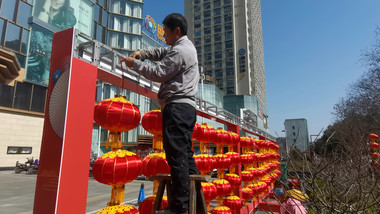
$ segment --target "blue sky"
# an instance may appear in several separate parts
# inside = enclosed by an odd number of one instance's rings
[[[315,135],[332,123],[334,118],[332,114],[334,105],[345,96],[348,87],[356,81],[366,70],[360,61],[362,53],[373,45],[376,27],[380,25],[380,1],[376,0],[320,0],[316,1],[296,0],[261,0],[262,21],[268,109],[271,134],[275,136],[284,136],[284,119],[308,118],[309,134]],[[161,23],[167,14],[174,12],[184,13],[184,5],[182,0],[144,0],[144,16],[149,13],[157,23]]]

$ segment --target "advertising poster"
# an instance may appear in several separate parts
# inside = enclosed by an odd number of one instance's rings
[[[36,25],[31,26],[31,34],[26,71],[26,81],[34,83],[43,86],[47,86],[49,81],[50,63],[50,58],[52,45],[53,33],[43,28]]]
[[[88,35],[91,35],[93,12],[93,3],[88,0],[36,0],[33,13],[33,16],[61,30],[67,29],[73,27]]]

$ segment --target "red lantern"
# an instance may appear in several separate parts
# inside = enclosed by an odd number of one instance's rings
[[[237,145],[240,141],[240,136],[237,134],[233,132],[230,131],[228,132],[230,136],[230,140],[228,141],[228,145],[231,146]]]
[[[370,140],[373,141],[377,140],[379,138],[378,135],[374,134],[370,134],[369,137]]]
[[[248,147],[252,147],[251,139],[249,137],[243,136],[244,137],[240,137],[240,146],[246,148]]]
[[[248,200],[252,198],[253,197],[253,193],[252,189],[248,188],[242,188],[242,197],[244,200]]]
[[[144,114],[141,123],[143,128],[148,132],[154,135],[162,135],[162,114],[160,109],[155,109],[157,110],[152,110]]]
[[[211,212],[211,214],[232,214],[232,213],[231,209],[225,206],[218,206],[214,208],[213,208]]]
[[[141,116],[139,109],[134,104],[127,100],[122,96],[117,95],[113,98],[107,99],[99,102],[95,105],[94,118],[95,122],[102,127],[110,131],[117,132],[124,132],[130,130],[134,128],[139,124]]]
[[[215,134],[216,132],[214,128],[210,126],[205,123],[203,123],[200,127],[199,131],[195,137],[197,138],[194,138],[200,142],[200,150],[202,153],[206,153],[206,143],[207,143],[214,140]]]
[[[161,174],[169,174],[170,172],[170,167],[167,162],[166,159],[166,154],[162,152],[158,153],[154,153],[150,154],[143,159],[142,164],[143,165],[142,174],[149,178],[150,177],[154,175]]]
[[[203,182],[201,183],[204,196],[206,204],[207,204],[207,211],[209,211],[209,203],[217,197],[217,190],[214,184],[213,183]]]
[[[103,184],[110,185],[119,186],[134,180],[136,178],[141,174],[142,167],[142,163],[140,158],[136,154],[126,150],[119,150],[115,151],[111,151],[99,157],[94,163],[92,168],[92,172],[94,179]]]
[[[375,142],[374,142],[370,144],[370,148],[373,150],[377,150],[379,148],[379,144]]]
[[[194,128],[192,135],[192,139],[196,139],[200,132],[200,126],[198,122],[196,122]]]
[[[231,191],[231,186],[227,180],[223,179],[217,179],[211,182],[215,185],[215,186],[217,190],[217,196],[223,196],[228,195]]]
[[[243,165],[248,165],[253,163],[253,159],[252,155],[248,154],[244,154],[240,156],[242,166]]]
[[[219,170],[227,169],[230,165],[231,163],[231,159],[227,156],[223,154],[218,154],[214,156],[213,156],[216,162],[215,164],[215,168]]]
[[[140,203],[138,210],[140,214],[152,214],[154,204],[156,197],[156,195],[153,195],[148,197]],[[167,207],[168,205],[167,197],[165,196],[163,196],[160,208],[161,210]]]
[[[236,211],[241,209],[243,205],[243,201],[237,196],[233,195],[234,196],[229,196],[223,200],[223,205],[229,207],[232,211]]]
[[[216,131],[214,141],[215,144],[220,145],[226,144],[227,145],[230,139],[230,136],[227,131],[223,130],[223,128],[219,127]]]
[[[215,161],[214,157],[207,154],[202,154],[198,155],[194,155],[193,157],[197,166],[198,171],[202,173],[206,174],[213,170],[215,165]]]
[[[240,155],[238,153],[234,152],[228,152],[224,154],[231,159],[231,165],[236,165],[240,163]]]
[[[241,174],[241,180],[244,182],[249,182],[253,180],[254,179],[253,174],[251,171],[242,171]]]
[[[224,174],[224,179],[228,181],[230,183],[231,187],[239,187],[241,184],[241,180],[239,176],[235,174],[226,174],[225,176]]]
[[[133,206],[127,205],[116,205],[114,206],[108,206],[104,208],[97,212],[97,214],[111,214],[109,213],[116,214],[139,214],[139,211],[135,208]]]
[[[375,152],[371,154],[371,156],[373,159],[377,159],[378,158],[380,154],[376,152]]]

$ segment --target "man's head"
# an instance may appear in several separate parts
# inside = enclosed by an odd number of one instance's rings
[[[185,35],[187,35],[187,22],[185,18],[185,17],[180,14],[176,13],[172,13],[167,16],[166,17],[163,22],[164,28],[165,33],[164,36],[168,45],[172,45],[180,38]]]

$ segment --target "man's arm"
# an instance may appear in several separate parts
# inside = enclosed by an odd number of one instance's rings
[[[180,57],[178,52],[174,51],[169,51],[164,58],[155,65],[151,65],[131,57],[122,58],[120,62],[126,62],[127,66],[131,68],[149,80],[157,82],[165,82],[169,80],[173,77],[178,74],[179,71],[183,70],[182,65],[183,65],[182,58]]]
[[[140,51],[141,55],[141,59],[144,60],[146,59],[154,61],[159,61],[163,59],[169,51],[170,48],[168,47],[166,48],[162,47],[156,48],[152,47],[148,47],[148,48],[141,50]]]

